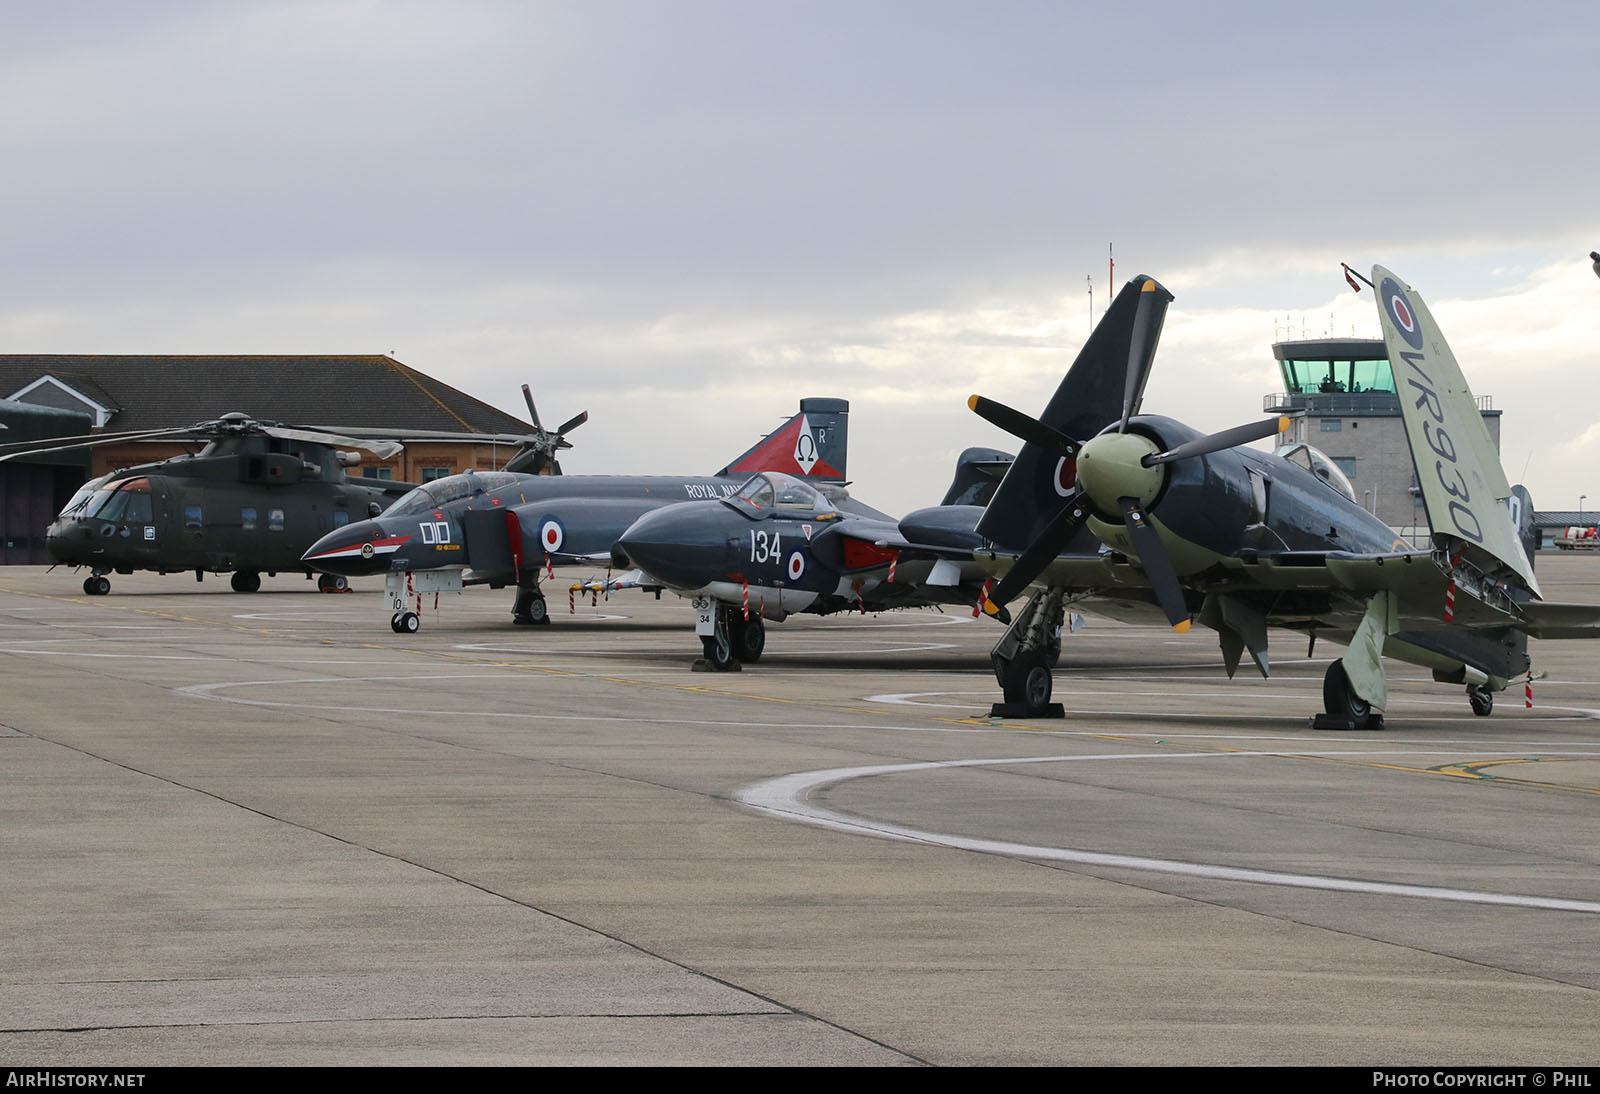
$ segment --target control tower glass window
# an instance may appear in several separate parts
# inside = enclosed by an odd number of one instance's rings
[[[1318,360],[1287,360],[1282,363],[1282,369],[1288,392],[1298,394],[1331,393],[1380,393],[1393,394],[1395,390],[1392,370],[1387,360],[1322,359]]]

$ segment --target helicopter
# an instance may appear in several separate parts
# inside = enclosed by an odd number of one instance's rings
[[[242,594],[260,590],[262,573],[303,572],[327,593],[347,590],[348,578],[305,565],[300,558],[312,543],[334,529],[378,515],[417,484],[352,476],[348,470],[361,464],[361,449],[387,460],[403,447],[369,429],[335,432],[315,427],[293,427],[234,412],[185,427],[53,438],[49,446],[0,446],[0,459],[123,441],[186,439],[204,444],[199,452],[111,471],[82,485],[46,531],[46,547],[57,563],[91,570],[82,587],[87,596],[107,595],[112,587],[108,574],[195,572],[197,582],[207,573],[231,573],[231,589]],[[552,432],[541,427],[524,385],[535,427],[529,436],[394,430],[410,439],[494,442],[521,446],[506,465],[509,469],[560,474],[555,452],[571,446],[564,434],[588,419],[584,412]]]

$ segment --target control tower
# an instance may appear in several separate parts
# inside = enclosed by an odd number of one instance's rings
[[[1300,415],[1284,440],[1308,443],[1330,457],[1351,481],[1357,501],[1403,535],[1425,529],[1427,525],[1385,342],[1380,339],[1336,338],[1278,342],[1272,346],[1286,390],[1264,398],[1265,412]],[[1500,444],[1500,411],[1492,409],[1490,397],[1480,396],[1476,400],[1497,451]]]

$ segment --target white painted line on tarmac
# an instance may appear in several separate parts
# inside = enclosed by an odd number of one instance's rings
[[[754,809],[784,819],[843,832],[939,846],[1013,858],[1059,862],[1273,886],[1600,914],[1600,902],[1500,893],[1263,870],[1061,848],[959,836],[852,816],[814,804],[808,798],[823,788],[860,778],[954,768],[1078,762],[1219,759],[1281,757],[1275,752],[1109,754],[939,761],[829,769],[786,775],[747,787],[735,799]],[[1391,757],[1404,753],[1384,749],[1373,754]],[[1361,753],[1336,752],[1329,755],[1348,756]]]
[[[501,672],[429,675],[341,676],[293,679],[229,681],[190,685],[174,689],[176,694],[196,699],[250,706],[314,710],[321,712],[339,712],[523,720],[618,723],[640,725],[684,725],[710,728],[830,730],[859,730],[954,734],[993,734],[995,730],[985,726],[932,726],[732,720],[653,717],[645,715],[610,716],[563,713],[537,713],[524,710],[505,711],[450,709],[429,709],[418,706],[389,707],[250,698],[222,693],[228,689],[255,687],[289,688],[315,684],[349,685],[367,683],[486,679],[500,680],[529,679],[512,667]],[[569,678],[588,678],[588,673]]]
[[[172,655],[134,652],[126,653],[108,653],[58,649],[39,649],[15,647],[0,647],[0,653],[23,655],[35,655],[68,658],[133,659],[215,661],[215,657],[195,655]]]

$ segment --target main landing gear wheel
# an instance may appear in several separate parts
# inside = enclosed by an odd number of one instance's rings
[[[108,578],[100,575],[87,577],[83,583],[84,594],[91,596],[103,596],[109,593],[111,586]]]
[[[518,588],[513,609],[513,624],[518,625],[548,625],[550,621],[546,600],[537,589]]]
[[[253,593],[259,591],[261,584],[261,578],[259,572],[242,570],[233,572],[231,579],[231,587],[235,592],[246,593]]]
[[[327,593],[348,591],[349,585],[348,579],[343,575],[324,573],[318,576],[318,585],[319,591]]]
[[[1494,700],[1493,694],[1488,688],[1479,686],[1469,686],[1467,690],[1469,701],[1473,714],[1481,717],[1488,716],[1492,712]]]
[[[1360,730],[1382,727],[1381,716],[1373,715],[1369,703],[1358,696],[1351,686],[1342,661],[1336,660],[1329,665],[1324,677],[1323,692],[1325,713],[1332,719],[1343,724],[1335,728],[1346,728]]]
[[[729,626],[729,638],[733,654],[742,663],[753,664],[759,660],[764,650],[765,640],[764,621],[758,616],[747,621],[737,617]]]
[[[1006,703],[1024,706],[1029,716],[1043,715],[1049,706],[1053,687],[1053,678],[1044,653],[1038,650],[1023,650],[1005,668],[1002,689]]]
[[[416,634],[420,628],[420,618],[415,612],[404,611],[395,613],[391,620],[391,627],[394,632],[400,634]]]

